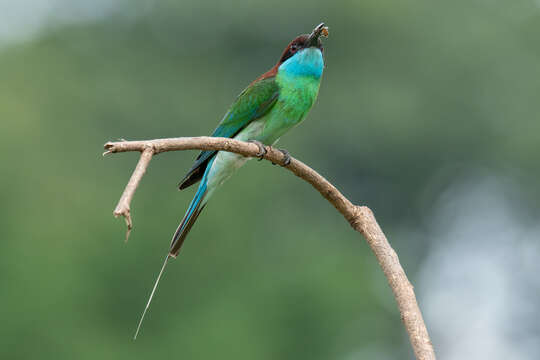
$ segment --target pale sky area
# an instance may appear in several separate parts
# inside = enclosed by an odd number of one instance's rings
[[[101,18],[115,11],[119,2],[118,0],[94,0],[90,1],[78,0],[0,0],[0,44],[3,44],[26,40],[37,34],[47,26],[58,25],[80,22],[91,21]]]
[[[538,278],[540,267],[537,257],[540,251],[540,227],[536,224],[527,224],[526,217],[518,212],[509,190],[516,189],[515,185],[494,177],[477,179],[452,186],[440,196],[438,208],[430,221],[431,229],[429,236],[433,241],[427,258],[422,265],[421,273],[417,280],[416,289],[421,289],[417,295],[438,354],[443,359],[453,360],[462,359],[508,359],[519,360],[540,358],[540,334],[538,330],[538,296],[540,289]]]

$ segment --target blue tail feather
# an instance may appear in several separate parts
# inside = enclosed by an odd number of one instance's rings
[[[205,205],[203,201],[207,192],[208,174],[212,166],[214,159],[211,159],[207,166],[199,187],[185,214],[183,219],[176,231],[171,242],[169,253],[171,256],[176,257],[186,237]]]

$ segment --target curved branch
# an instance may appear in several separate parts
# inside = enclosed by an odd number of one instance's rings
[[[372,212],[368,207],[354,205],[334,186],[322,176],[299,160],[291,158],[290,164],[285,167],[296,175],[310,184],[340,212],[355,230],[362,234],[375,255],[387,279],[395,298],[406,330],[415,354],[418,360],[430,360],[435,359],[435,354],[420,310],[417,303],[413,287],[408,280],[397,255],[388,242],[377,222]],[[183,138],[155,139],[157,140],[108,142],[105,146],[106,151],[104,155],[111,153],[135,151],[141,152],[141,158],[114,212],[115,216],[123,215],[128,225],[128,234],[131,229],[130,204],[135,191],[153,155],[168,151],[191,150],[218,150],[232,152],[249,157],[255,157],[259,151],[258,145],[252,143],[244,142],[228,138],[206,137],[182,137]],[[267,145],[264,158],[274,163],[282,164],[285,158],[282,152]]]

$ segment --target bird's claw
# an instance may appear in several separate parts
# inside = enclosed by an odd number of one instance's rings
[[[257,140],[250,140],[247,142],[253,143],[257,145],[259,149],[259,152],[254,156],[258,157],[259,161],[261,161],[264,157],[266,155],[267,151],[263,143]]]
[[[283,149],[276,149],[279,151],[283,154],[283,164],[282,162],[281,166],[285,167],[289,165],[291,162],[291,158],[290,154],[287,150]],[[271,164],[275,165],[277,164],[273,163]]]
[[[290,154],[287,150],[283,149],[278,149],[283,155],[284,157],[282,166],[288,166],[291,162],[291,158]]]

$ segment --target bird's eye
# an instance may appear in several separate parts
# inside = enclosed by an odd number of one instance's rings
[[[291,52],[296,52],[298,50],[299,46],[297,44],[293,44],[291,47]]]

